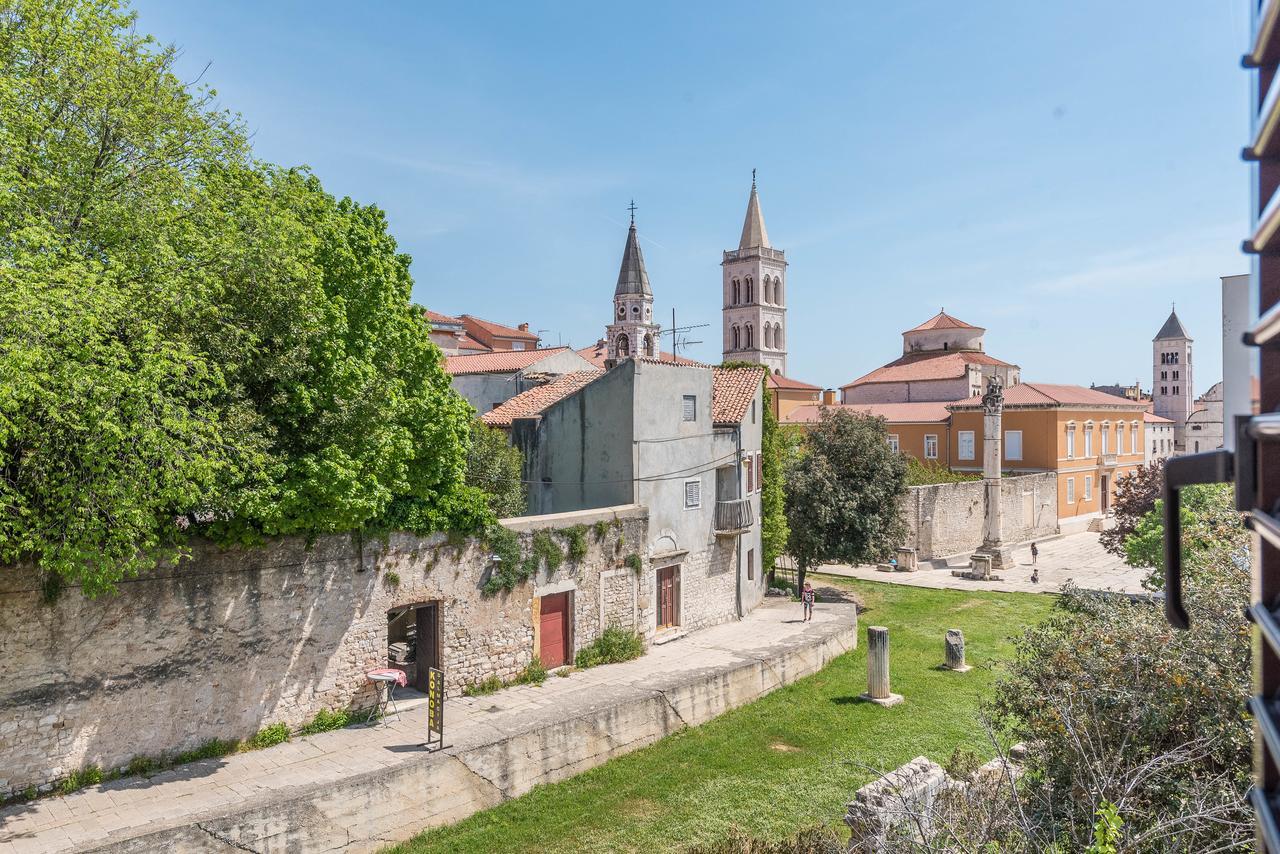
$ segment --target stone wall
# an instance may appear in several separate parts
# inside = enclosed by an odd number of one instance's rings
[[[984,483],[979,480],[911,487],[902,500],[902,508],[909,530],[907,546],[916,549],[919,560],[937,559],[972,551],[982,544],[985,506]],[[1002,478],[1003,539],[1010,544],[1052,536],[1058,533],[1056,473],[1049,472]]]
[[[159,756],[189,750],[212,738],[245,738],[269,723],[302,724],[322,709],[367,707],[373,697],[365,672],[387,664],[388,614],[411,605],[439,603],[441,661],[450,695],[491,675],[507,680],[521,671],[536,653],[537,597],[550,588],[574,590],[576,649],[597,637],[605,615],[622,614],[628,609],[615,588],[625,554],[614,546],[620,536],[628,543],[646,543],[649,516],[643,507],[630,506],[503,521],[527,543],[535,530],[587,525],[587,556],[492,597],[481,593],[489,569],[489,549],[474,539],[452,546],[444,538],[393,534],[384,541],[344,536],[322,537],[309,546],[300,538],[280,538],[256,548],[224,548],[196,543],[192,559],[122,583],[117,594],[88,600],[72,587],[52,605],[43,604],[36,573],[23,567],[0,569],[0,796],[49,784],[86,765],[117,769],[139,755]],[[653,571],[646,561],[635,584],[652,583]],[[602,539],[590,527],[598,520],[610,526]],[[602,572],[609,579],[604,607],[599,596]]]
[[[682,592],[681,613],[681,627],[689,630],[702,628],[735,618],[735,538],[718,538],[707,550],[689,554],[682,558],[680,566]]]

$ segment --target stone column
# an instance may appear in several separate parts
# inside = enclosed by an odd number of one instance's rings
[[[883,706],[892,706],[902,702],[904,698],[891,692],[890,687],[889,658],[889,643],[888,628],[880,626],[869,626],[867,633],[868,642],[867,651],[868,679],[868,691],[861,698]]]
[[[950,670],[958,672],[966,672],[972,668],[965,663],[965,650],[963,632],[958,629],[949,629],[945,634],[945,667]]]
[[[989,378],[987,390],[983,397],[983,467],[985,500],[983,534],[983,545],[977,550],[978,554],[989,555],[991,570],[998,570],[1012,567],[1014,563],[1011,551],[1002,541],[1001,462],[1001,441],[1003,398],[1003,388],[998,376],[994,375]]]

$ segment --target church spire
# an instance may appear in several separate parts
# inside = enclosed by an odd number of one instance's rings
[[[639,295],[652,296],[649,281],[638,241],[636,227],[634,221],[634,211],[632,211],[632,219],[627,238],[614,296],[631,295]]]
[[[755,180],[755,171],[753,168],[753,180],[747,210],[740,241],[739,250],[756,247],[769,248],[770,244],[759,203]]]

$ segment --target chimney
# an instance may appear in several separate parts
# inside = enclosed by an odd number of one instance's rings
[[[524,332],[529,332],[529,322],[524,322],[526,323],[522,323],[517,327],[519,331]]]
[[[825,389],[822,393],[822,404],[826,406],[832,406],[836,405],[836,391],[833,389]]]

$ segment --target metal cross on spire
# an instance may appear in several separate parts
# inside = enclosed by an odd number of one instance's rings
[[[628,207],[630,213],[630,217],[631,225],[634,226],[635,217],[634,214],[637,207],[634,203],[634,199],[632,199]]]
[[[756,168],[752,168],[752,188],[755,189],[756,187],[756,172],[757,172]]]

